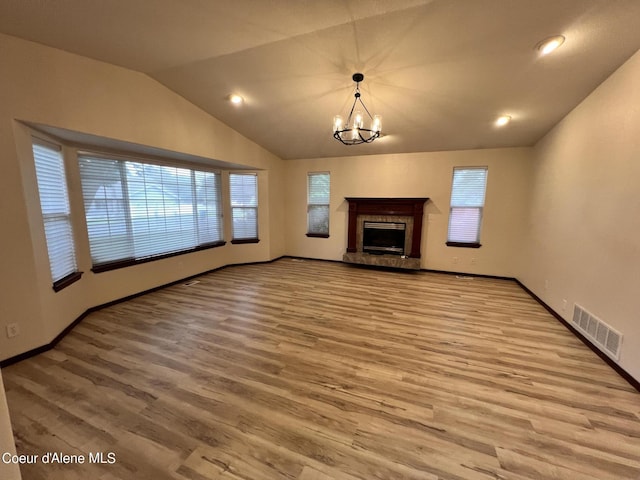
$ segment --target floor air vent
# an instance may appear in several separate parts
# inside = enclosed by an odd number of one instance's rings
[[[574,305],[573,321],[574,327],[580,331],[601,350],[616,360],[619,360],[620,351],[622,340],[622,335],[604,322],[590,313],[582,307],[577,304]]]

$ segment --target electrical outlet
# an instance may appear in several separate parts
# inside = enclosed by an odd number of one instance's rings
[[[545,291],[548,290],[549,282],[550,281],[546,280],[544,282],[544,289]]]
[[[562,301],[562,311],[566,311],[567,305],[567,301],[568,300],[564,299]]]
[[[459,259],[457,258],[459,257],[452,257],[452,263],[454,264],[458,264]]]
[[[19,325],[16,323],[11,323],[6,326],[6,332],[7,338],[12,338],[17,337],[20,333]]]

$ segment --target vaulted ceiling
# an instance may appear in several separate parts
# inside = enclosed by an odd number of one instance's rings
[[[0,5],[0,31],[13,35],[145,73],[284,159],[387,153],[451,150],[532,145],[640,47],[640,0],[236,0],[232,2],[212,0],[1,0]],[[344,146],[332,138],[331,124],[334,114],[345,114],[353,98],[352,73],[363,72],[362,97],[370,111],[383,115],[383,137],[369,145]],[[535,46],[544,38],[559,34],[567,38],[563,46],[551,55],[541,57]],[[246,102],[238,107],[227,101],[230,93],[242,94]],[[503,128],[495,127],[495,118],[505,113],[513,119]]]

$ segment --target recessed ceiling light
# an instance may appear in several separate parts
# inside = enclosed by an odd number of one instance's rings
[[[232,104],[237,105],[239,105],[243,103],[244,101],[243,97],[237,94],[232,94],[229,96],[229,100]]]
[[[495,123],[497,127],[498,126],[504,126],[510,122],[512,117],[508,115],[504,115],[499,117],[498,117]]]
[[[541,56],[547,55],[555,50],[563,44],[565,40],[565,37],[561,35],[550,37],[538,43],[536,47],[539,52]]]

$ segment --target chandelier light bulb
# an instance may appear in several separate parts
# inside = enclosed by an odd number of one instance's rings
[[[358,111],[356,113],[355,111],[353,126],[354,129],[358,129],[363,127],[363,117],[362,112]]]
[[[379,115],[374,115],[371,130],[378,133],[379,134],[381,130],[381,116]]]
[[[341,115],[335,115],[333,121],[333,133],[337,132],[342,129],[343,125],[343,119]]]

